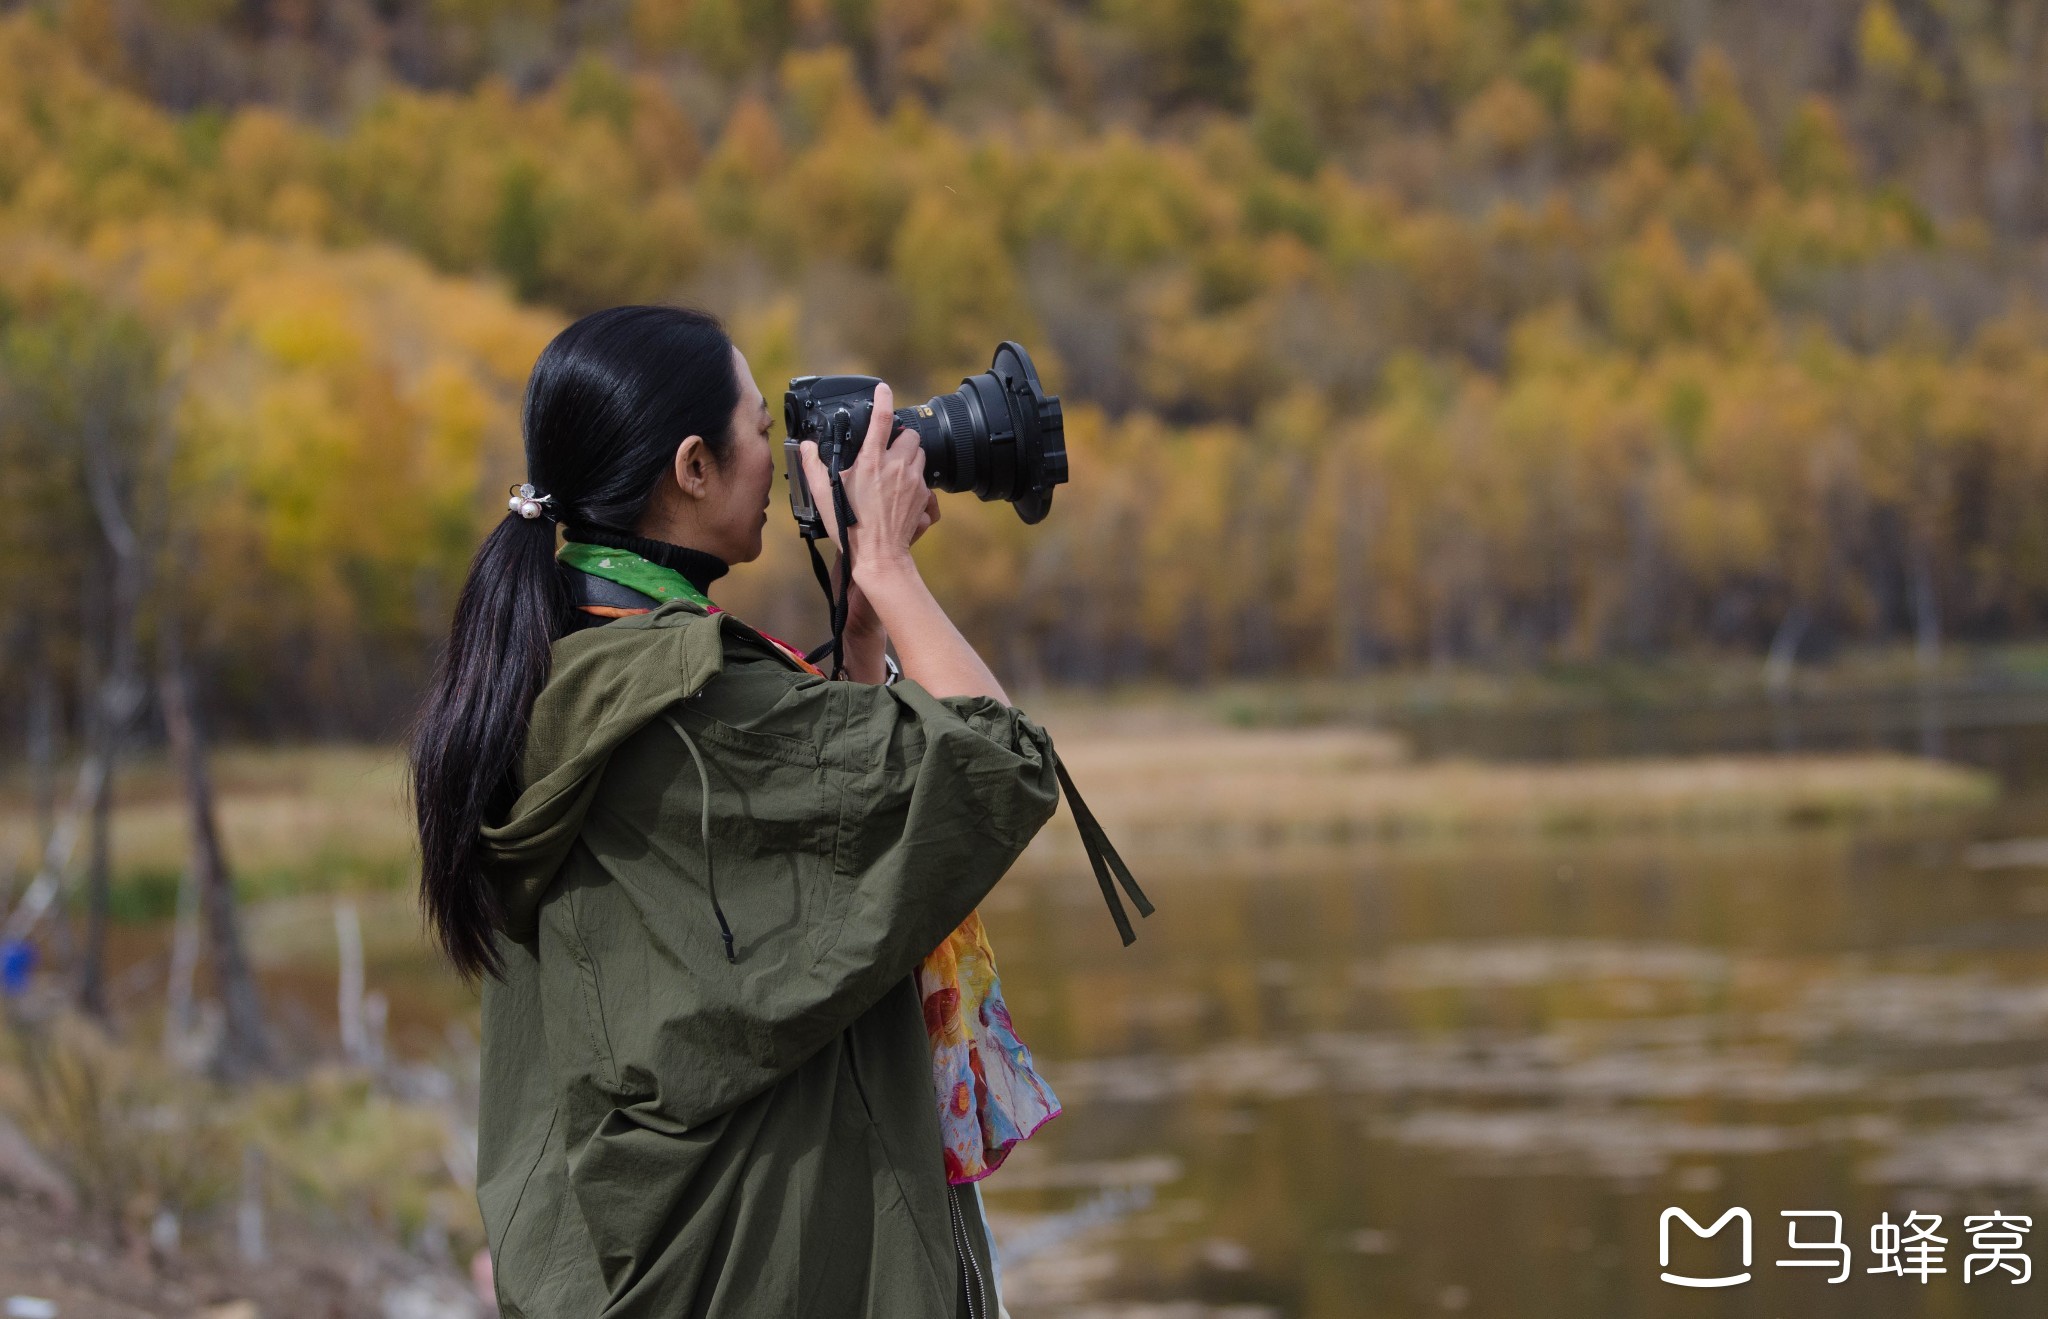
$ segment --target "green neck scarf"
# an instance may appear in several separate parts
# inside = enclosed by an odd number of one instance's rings
[[[647,559],[632,551],[579,542],[566,542],[558,552],[557,559],[563,564],[647,595],[659,601],[686,599],[714,612],[718,608],[681,573]]]

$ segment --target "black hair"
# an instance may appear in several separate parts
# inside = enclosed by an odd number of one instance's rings
[[[630,534],[685,436],[700,435],[720,464],[731,451],[731,420],[741,398],[730,338],[716,317],[697,310],[658,306],[624,306],[591,313],[563,329],[539,355],[528,382],[522,416],[528,480],[551,501],[548,517],[530,519],[509,511],[477,551],[455,609],[449,639],[412,732],[408,767],[422,858],[421,902],[427,922],[457,971],[470,980],[502,969],[493,934],[503,909],[485,867],[480,828],[505,816],[516,796],[531,707],[549,677],[552,644],[568,630],[570,610],[554,557],[557,521]]]

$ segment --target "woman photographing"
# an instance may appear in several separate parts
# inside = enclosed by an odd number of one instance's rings
[[[549,343],[531,373],[523,418],[528,479],[476,556],[410,754],[429,924],[457,968],[484,986],[478,1192],[506,1316],[982,1318],[999,1314],[995,1264],[974,1183],[1059,1108],[1010,1026],[976,907],[1057,807],[1058,764],[1045,730],[1017,709],[923,584],[908,547],[939,518],[914,435],[893,437],[886,385],[843,485],[853,516],[844,659],[850,680],[830,681],[798,653],[710,603],[713,582],[760,555],[773,474],[772,415],[743,358],[714,318],[678,308],[618,307],[582,318]],[[830,479],[809,443],[803,457],[814,492]],[[884,684],[886,643],[893,642],[903,679]]]

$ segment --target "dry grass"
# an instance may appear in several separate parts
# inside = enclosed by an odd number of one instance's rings
[[[1759,756],[1521,765],[1408,762],[1398,737],[1369,729],[1245,729],[1191,724],[1184,713],[1061,708],[1043,718],[1088,802],[1116,837],[1138,845],[1265,843],[1285,839],[1314,842],[1673,829],[1757,829],[1888,818],[1984,805],[1997,795],[1994,779],[1973,769],[1895,755]],[[245,882],[259,895],[401,886],[412,865],[413,844],[396,750],[352,748],[230,752],[221,764],[222,813],[230,857]],[[185,860],[182,806],[148,766],[124,793],[116,825],[116,853],[123,873],[175,874]],[[0,809],[0,839],[27,840],[27,815],[16,801]]]
[[[317,1241],[331,1290],[377,1292],[381,1262],[407,1243],[439,1242],[432,1252],[465,1260],[484,1240],[473,1181],[471,1063],[458,1060],[447,1070],[419,1066],[384,1076],[328,1064],[227,1089],[168,1064],[145,1035],[120,1040],[58,1008],[60,996],[44,993],[28,1013],[11,1012],[0,1036],[0,1128],[38,1150],[57,1191],[43,1203],[44,1226],[82,1251],[98,1251],[128,1266],[114,1290],[155,1291],[233,1268],[237,1202],[254,1193],[264,1207],[265,1237],[284,1247],[262,1273],[298,1274],[302,1241]],[[168,1254],[150,1243],[152,1226],[165,1214],[176,1216],[182,1243]],[[362,1314],[374,1311],[321,1303],[310,1310],[266,1303],[265,1314]],[[78,1314],[195,1313],[189,1303],[165,1309],[82,1305]],[[0,1276],[21,1263],[19,1233],[0,1231]],[[259,1280],[234,1276],[230,1296]],[[432,1266],[415,1257],[404,1272],[428,1272]],[[72,1278],[75,1288],[96,1292],[89,1279]]]
[[[230,862],[245,883],[265,894],[301,888],[320,890],[383,886],[411,871],[415,843],[404,797],[401,756],[396,747],[325,746],[300,748],[238,748],[218,755],[215,768],[224,840]],[[145,760],[120,780],[112,846],[121,872],[173,876],[187,863],[186,811],[175,781],[163,765]],[[17,784],[0,800],[0,846],[24,847],[32,832],[29,813]]]
[[[1083,719],[1054,717],[1046,723],[1090,806],[1116,836],[1153,844],[1179,839],[1206,845],[1285,839],[1316,841],[1678,829],[1755,829],[1874,819],[1982,806],[1998,795],[1992,776],[1960,766],[1888,754],[1718,757],[1553,764],[1403,763],[1397,742],[1376,732],[1104,729]]]

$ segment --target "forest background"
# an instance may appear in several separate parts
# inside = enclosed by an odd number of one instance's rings
[[[0,676],[78,710],[125,644],[107,621],[124,577],[100,514],[118,506],[142,545],[140,635],[174,613],[212,716],[236,735],[393,735],[411,709],[474,546],[520,473],[516,403],[535,352],[570,315],[623,300],[691,300],[725,315],[770,394],[796,372],[866,369],[918,398],[982,367],[997,338],[1024,340],[1067,405],[1073,477],[1040,527],[958,498],[926,572],[969,632],[1020,684],[1344,673],[1419,661],[1550,662],[1703,650],[1816,654],[1854,643],[2027,635],[2048,610],[2047,10],[2012,0],[378,0],[54,0],[0,7]],[[727,585],[728,606],[809,645],[824,613],[793,532]]]

